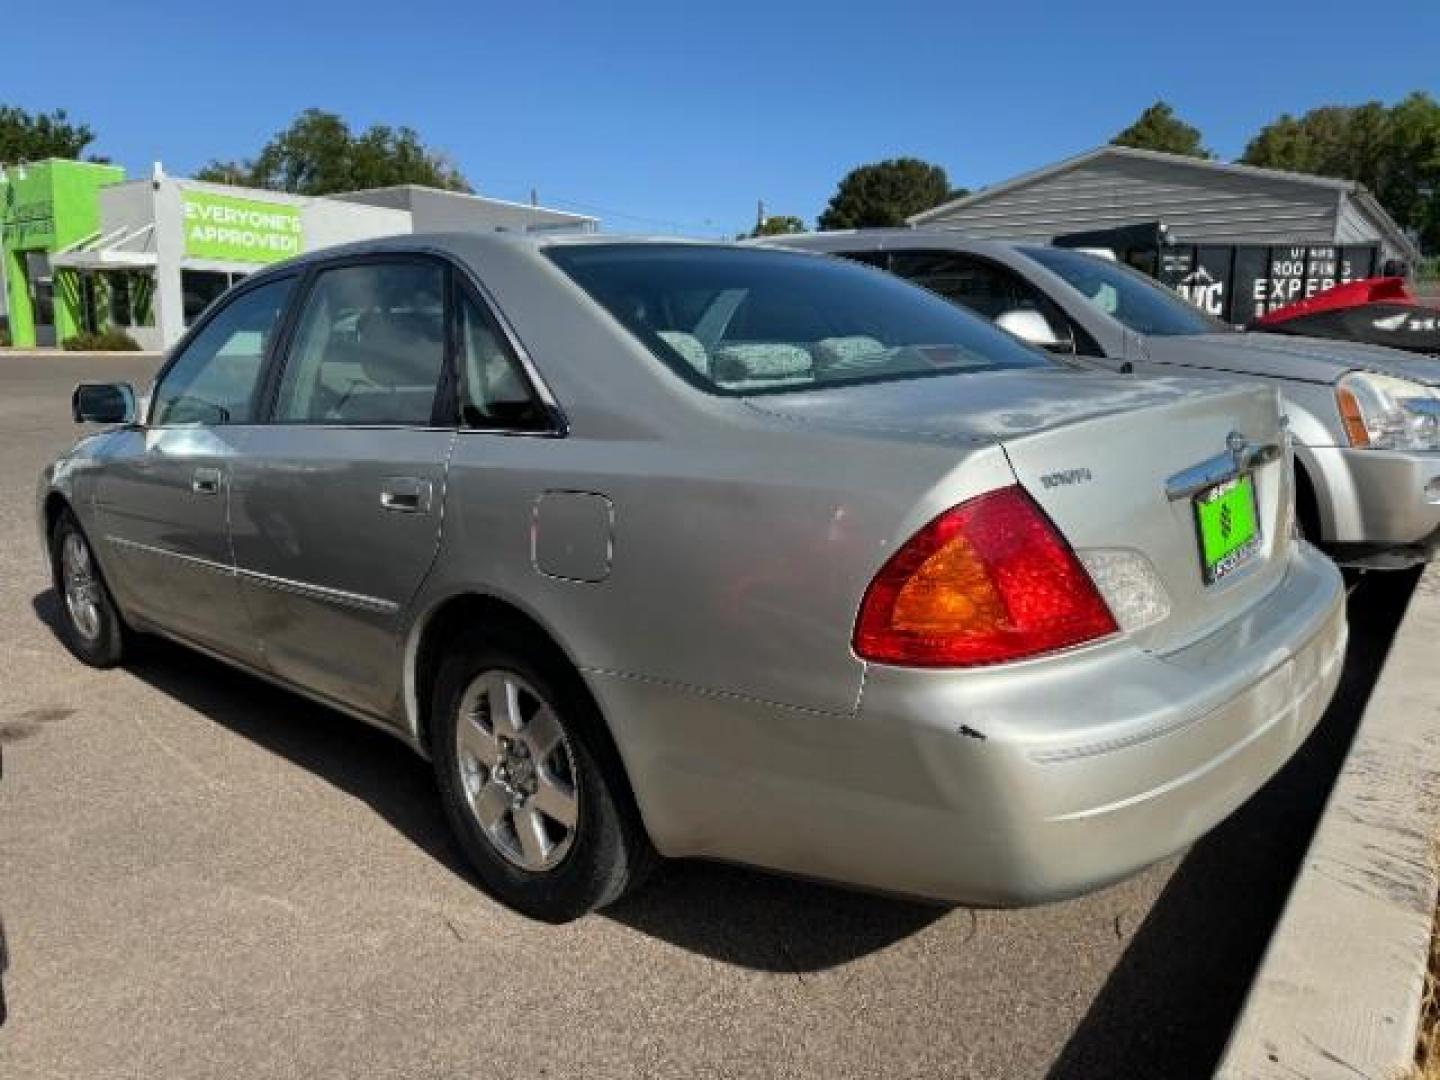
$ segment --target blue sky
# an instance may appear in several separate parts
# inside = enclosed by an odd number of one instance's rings
[[[338,112],[354,124],[411,124],[430,145],[447,150],[481,193],[520,200],[536,187],[542,202],[596,212],[609,230],[728,234],[749,227],[762,196],[771,212],[816,217],[846,169],[868,161],[909,154],[944,165],[956,187],[984,185],[1103,143],[1158,96],[1169,100],[1222,157],[1237,157],[1250,133],[1277,114],[1323,104],[1395,99],[1416,88],[1440,95],[1440,0],[1396,0],[1384,5],[1213,0],[959,3],[681,2],[484,4],[462,0],[194,3],[69,0],[64,4],[19,4],[3,18],[0,101],[34,110],[64,107],[100,133],[93,150],[141,174],[158,158],[172,174],[186,174],[213,157],[248,157],[300,110],[312,105]],[[1359,13],[1381,13],[1368,27]]]

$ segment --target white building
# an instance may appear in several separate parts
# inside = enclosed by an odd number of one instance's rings
[[[481,229],[488,231],[549,232],[592,232],[598,230],[598,220],[592,217],[530,204],[512,202],[458,192],[407,184],[334,195],[329,198],[367,205],[404,210],[410,212],[413,232],[470,231]]]
[[[80,292],[82,320],[90,330],[112,325],[124,329],[145,349],[164,349],[175,343],[203,310],[231,284],[259,268],[306,251],[388,235],[441,230],[595,231],[599,224],[593,217],[410,185],[322,197],[308,197],[160,176],[156,178],[113,183],[98,190],[100,229],[96,235],[51,257],[52,267]]]

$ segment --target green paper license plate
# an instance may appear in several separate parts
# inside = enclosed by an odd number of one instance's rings
[[[1253,478],[1247,474],[1223,482],[1195,496],[1193,504],[1199,540],[1205,585],[1210,585],[1223,578],[1252,558],[1259,551],[1261,540]]]

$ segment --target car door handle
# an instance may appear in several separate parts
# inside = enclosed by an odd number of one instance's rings
[[[194,473],[192,479],[192,492],[201,495],[214,495],[219,493],[222,475],[220,469],[210,468],[197,468]]]
[[[428,513],[431,502],[432,486],[429,481],[416,478],[396,477],[385,480],[381,488],[380,501],[382,508],[388,511],[404,513]]]

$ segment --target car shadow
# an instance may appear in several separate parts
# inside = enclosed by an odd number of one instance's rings
[[[926,928],[952,911],[949,907],[869,893],[717,863],[692,860],[665,862],[648,885],[602,913],[608,918],[653,937],[714,960],[753,970],[801,975],[823,971],[878,952]]]
[[[1287,766],[1238,811],[1189,849],[1050,1071],[1050,1080],[1075,1080],[1092,1077],[1210,1077],[1215,1070],[1259,966],[1420,575],[1418,570],[1367,574],[1354,587],[1347,606],[1352,637],[1336,698],[1313,734]]]
[[[1355,587],[1349,606],[1352,641],[1336,699],[1317,730],[1287,766],[1243,807],[1188,851],[1050,1071],[1052,1080],[1094,1076],[1209,1076],[1222,1052],[1419,575],[1416,571],[1368,575]],[[875,953],[924,929],[953,909],[848,890],[719,864],[679,860],[663,864],[649,885],[601,914],[623,925],[714,960],[753,970],[802,974],[829,969]],[[184,648],[156,640],[126,670],[228,729],[314,773],[364,803],[431,857],[467,881],[474,881],[441,813],[428,764],[397,749],[393,737]],[[35,612],[58,634],[58,599],[51,590],[34,597]]]
[[[838,966],[889,946],[946,915],[948,908],[860,893],[729,866],[685,860],[665,861],[643,888],[601,914],[635,930],[718,961],[753,970],[804,973]],[[302,767],[372,808],[375,813],[450,871],[474,883],[462,852],[451,838],[428,764],[411,753],[400,751],[394,738],[361,722],[185,648],[159,639],[147,639],[139,655],[125,669],[132,675],[242,737]],[[34,613],[59,637],[59,600],[52,589],[33,598]]]
[[[468,875],[461,850],[453,844],[435,793],[430,766],[417,756],[401,749],[395,738],[354,719],[184,647],[148,636],[136,656],[125,663],[125,671],[229,730],[311,772],[371,807],[378,815],[455,874]],[[31,602],[36,614],[59,637],[59,601],[53,589],[37,595]]]

